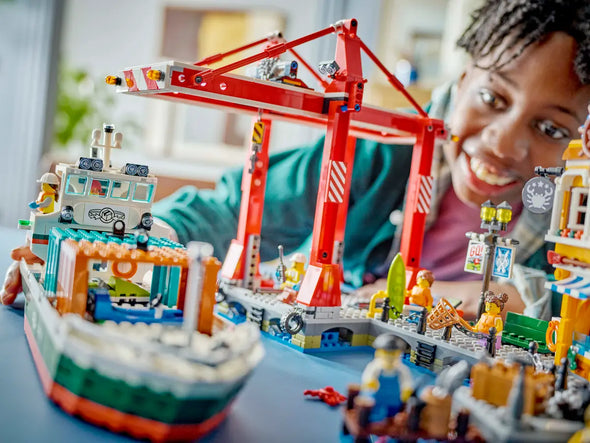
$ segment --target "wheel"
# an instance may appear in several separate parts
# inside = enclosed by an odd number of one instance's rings
[[[146,213],[142,215],[142,216],[140,224],[140,228],[147,230],[150,230],[153,224],[153,218],[151,214],[152,213]]]
[[[90,168],[94,171],[98,171],[99,172],[103,170],[103,163],[102,159],[93,159],[92,162],[92,164]]]
[[[291,335],[295,335],[301,331],[304,325],[303,312],[300,308],[296,308],[289,311],[282,315],[280,323],[281,329],[285,332]]]
[[[60,214],[58,221],[61,223],[72,223],[73,219],[73,207],[71,206],[66,206],[61,209]]]
[[[127,163],[125,167],[125,174],[128,175],[135,176],[137,172],[137,166],[138,165],[134,164]]]
[[[149,169],[148,166],[144,165],[139,165],[137,171],[137,176],[143,177],[147,177],[149,173]]]
[[[78,165],[79,169],[84,170],[88,170],[91,168],[92,162],[92,158],[82,157],[79,160]]]

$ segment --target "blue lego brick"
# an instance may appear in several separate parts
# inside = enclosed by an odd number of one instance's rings
[[[149,324],[154,323],[177,324],[181,324],[183,320],[183,311],[176,309],[164,309],[161,313],[161,317],[157,317],[157,308],[137,309],[129,309],[113,306],[111,302],[108,290],[104,289],[89,289],[89,297],[93,297],[95,303],[93,316],[96,321],[101,321],[110,320],[119,323],[124,321],[132,323],[145,323]]]

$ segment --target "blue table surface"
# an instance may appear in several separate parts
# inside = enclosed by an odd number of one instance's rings
[[[232,406],[226,420],[202,441],[211,442],[335,442],[339,441],[342,418],[341,409],[331,407],[318,400],[305,397],[302,392],[307,389],[318,389],[329,385],[345,395],[348,383],[358,383],[363,369],[372,358],[373,352],[368,348],[349,351],[345,353],[303,354],[263,337],[266,355]],[[128,437],[115,434],[68,415],[46,398],[43,392],[23,330],[23,298],[21,294],[13,307],[0,306],[0,442],[51,442],[80,441],[88,442],[107,441],[133,441]],[[0,227],[0,270],[6,270],[10,263],[9,250],[24,243],[24,232]]]

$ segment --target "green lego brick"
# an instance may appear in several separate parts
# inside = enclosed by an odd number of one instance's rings
[[[194,423],[199,423],[222,411],[239,391],[243,385],[243,381],[233,386],[231,390],[224,395],[214,398],[188,398],[180,399],[169,393],[156,392],[145,386],[132,386],[121,380],[116,380],[99,373],[91,368],[82,368],[67,356],[62,356],[54,382],[59,384],[74,394],[105,406],[130,414],[171,424]]]
[[[502,344],[508,344],[527,349],[531,341],[535,341],[539,344],[538,353],[551,353],[546,345],[546,332],[548,325],[548,321],[533,318],[511,312],[508,311],[502,334]]]

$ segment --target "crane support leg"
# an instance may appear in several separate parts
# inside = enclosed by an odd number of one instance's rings
[[[244,166],[241,188],[242,192],[237,237],[231,243],[221,273],[223,278],[235,281],[242,281],[249,289],[253,289],[252,272],[258,281],[260,277],[258,266],[259,262],[259,247],[250,242],[252,238],[260,238],[269,158],[268,151],[271,127],[271,120],[263,119],[255,119],[249,153]]]
[[[349,174],[347,172],[352,166],[345,161],[348,157],[346,152],[349,147],[348,138],[348,132],[350,121],[350,113],[343,109],[343,101],[334,101],[330,103],[327,134],[325,140],[321,174],[318,192],[310,258],[310,263],[303,281],[296,302],[309,306],[317,306],[328,307],[341,305],[341,295],[340,290],[341,274],[340,265],[334,261],[334,249],[335,241],[341,241],[344,223],[339,223],[339,218],[345,217],[346,207],[341,211],[341,206],[347,203],[350,186]],[[337,233],[339,227],[341,231]]]
[[[412,288],[415,284],[416,275],[420,269],[420,262],[426,217],[430,210],[433,179],[431,173],[435,135],[434,129],[429,125],[424,125],[422,133],[417,135],[413,151],[405,208],[400,250],[406,266],[406,280],[407,288]]]

